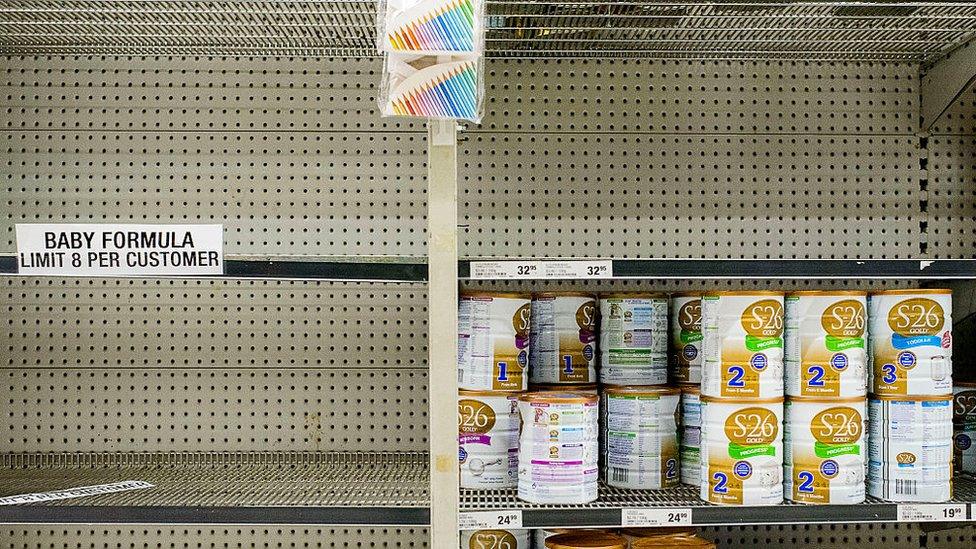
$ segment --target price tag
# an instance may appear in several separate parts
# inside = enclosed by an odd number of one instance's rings
[[[898,520],[906,522],[945,522],[966,521],[970,519],[969,514],[969,505],[963,503],[953,504],[899,504],[897,508]]]
[[[545,278],[541,261],[472,261],[470,264],[470,279],[538,279]]]
[[[622,526],[629,527],[636,527],[681,526],[692,525],[692,512],[690,508],[651,508],[629,509],[622,509]]]
[[[612,277],[612,260],[585,260],[581,261],[573,260],[567,260],[565,261],[546,261],[544,266],[546,278],[561,279],[586,279],[593,278],[600,279]]]
[[[459,528],[462,530],[472,530],[498,528],[506,529],[509,528],[522,528],[522,510],[509,510],[507,511],[491,511],[463,512],[459,513]]]

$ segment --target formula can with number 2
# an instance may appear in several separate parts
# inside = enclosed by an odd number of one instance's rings
[[[951,291],[913,289],[874,292],[868,295],[869,327],[869,369],[871,392],[878,396],[927,396],[952,394],[952,344]]]
[[[855,291],[803,291],[788,294],[785,298],[785,387],[787,396],[822,398],[866,397],[867,374],[866,369],[866,328],[867,324],[866,293]]]
[[[752,400],[714,398],[702,395],[701,400],[702,424],[700,496],[703,500],[713,503],[732,505],[773,505],[783,502],[783,434],[781,429],[783,413],[783,397]]]
[[[462,389],[485,391],[524,391],[527,387],[528,377],[526,373],[528,366],[530,334],[531,304],[529,294],[473,292],[461,292],[458,311],[458,386]]]
[[[702,299],[702,326],[704,341],[704,356],[701,391],[703,396],[727,398],[775,398],[783,395],[783,365],[784,297],[782,293],[767,291],[738,291],[734,292],[707,292]]]
[[[598,310],[595,295],[586,293],[544,293],[533,295],[531,308],[530,379],[531,383],[552,384],[596,383],[597,323]]]
[[[602,396],[602,407],[605,418],[605,429],[602,433],[605,447],[603,458],[604,477],[609,485],[620,488],[639,489],[661,489],[673,487],[679,483],[680,469],[678,446],[678,425],[680,389],[672,387],[607,386]]]

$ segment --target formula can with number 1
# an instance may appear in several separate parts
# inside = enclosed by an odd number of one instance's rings
[[[596,368],[598,307],[595,295],[587,293],[544,293],[533,295],[531,308],[530,369],[530,382],[544,384],[570,384],[593,383],[597,381]]]
[[[866,330],[867,320],[865,292],[851,291],[804,291],[789,293],[785,298],[785,386],[787,395],[793,397],[834,398],[865,397],[867,383]]]
[[[738,291],[734,292],[707,292],[702,299],[702,328],[704,339],[704,356],[701,391],[703,396],[726,398],[775,398],[783,395],[784,372],[783,367],[784,295],[778,292],[762,291]]]
[[[877,498],[898,502],[941,502],[952,498],[952,470],[953,434],[951,396],[905,397],[879,396],[871,395],[869,399],[869,464],[867,482],[868,494]]]
[[[952,376],[952,307],[950,290],[934,290],[912,289],[875,292],[868,295],[869,327],[869,369],[871,392],[878,396],[918,396],[951,395],[953,391]]]
[[[601,383],[616,385],[658,385],[667,383],[668,315],[668,298],[666,294],[650,293],[628,293],[601,294],[600,301],[600,331],[599,335],[601,359],[599,376]]]
[[[670,321],[671,338],[669,368],[671,380],[676,383],[689,383],[700,384],[702,379],[702,362],[703,358],[702,345],[701,312],[702,292],[683,292],[672,295],[670,311],[671,323]]]
[[[530,529],[485,529],[470,531],[461,530],[460,535],[460,549],[531,549]]]
[[[527,388],[531,309],[529,294],[486,292],[461,292],[458,311],[458,386],[462,389],[485,391],[523,391]]]
[[[708,502],[731,505],[773,505],[783,502],[783,434],[782,429],[783,397],[751,400],[714,398],[702,395],[701,399],[702,423],[700,498]]]
[[[784,423],[784,495],[787,500],[803,503],[820,504],[855,504],[865,501],[865,488],[867,411],[865,396],[845,399],[823,399],[807,397],[793,397],[786,400]]]

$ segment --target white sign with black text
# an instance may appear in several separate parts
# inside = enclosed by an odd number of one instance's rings
[[[23,275],[86,276],[163,275],[214,275],[223,273],[223,225],[154,225],[132,224],[16,224],[18,273]]]

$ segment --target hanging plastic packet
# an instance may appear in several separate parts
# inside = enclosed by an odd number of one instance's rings
[[[483,62],[479,56],[425,56],[388,54],[380,87],[379,106],[383,116],[408,116],[441,119],[468,120],[479,123],[483,113]]]
[[[381,0],[378,7],[377,28],[377,45],[381,52],[429,55],[482,54],[484,50],[484,0]]]

